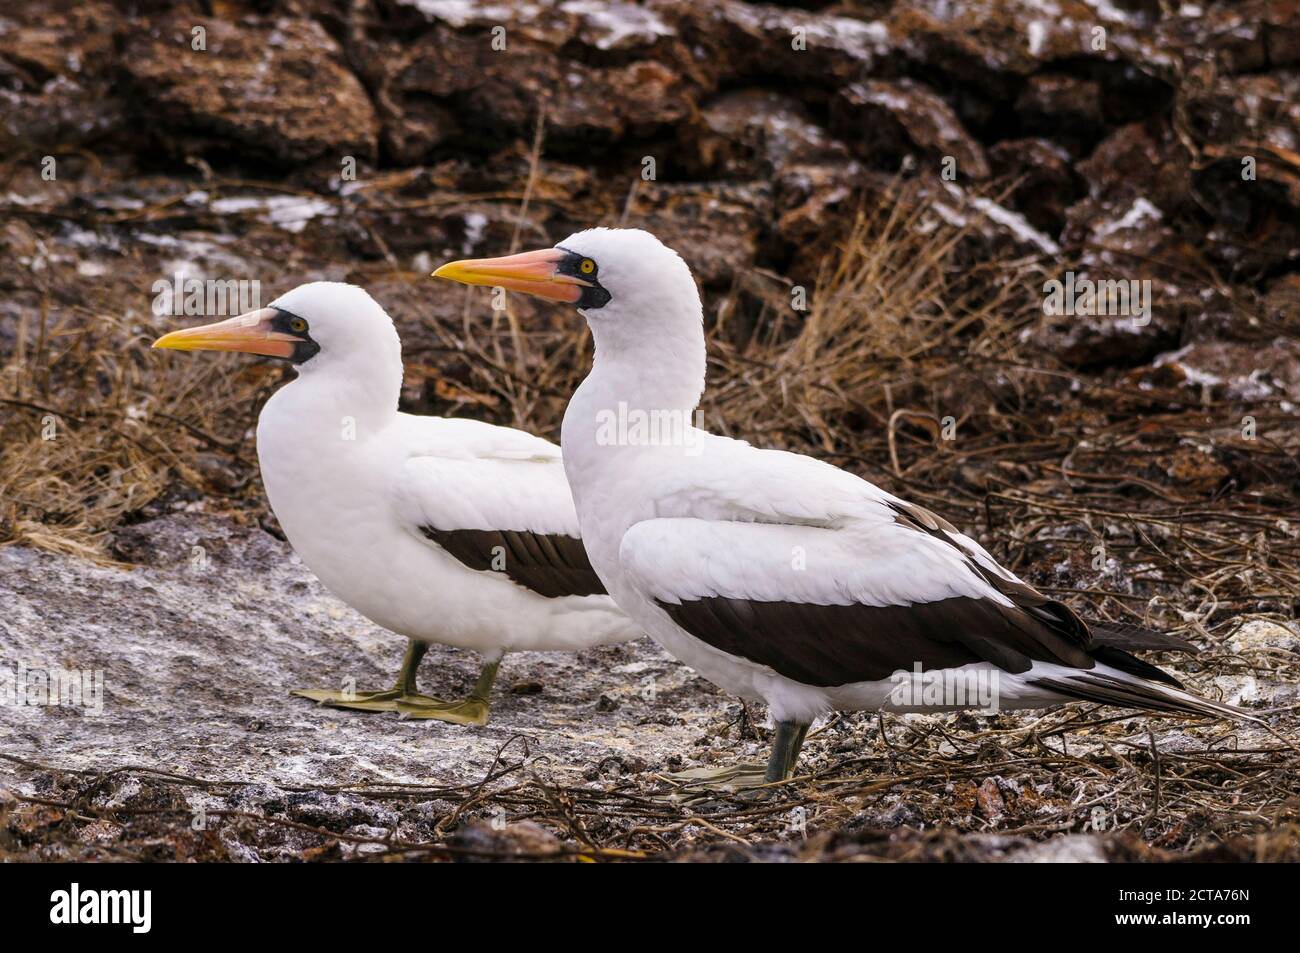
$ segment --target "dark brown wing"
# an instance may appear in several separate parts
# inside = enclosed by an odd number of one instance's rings
[[[1195,651],[1194,645],[1179,638],[1135,625],[1119,623],[1087,624],[1071,609],[1063,603],[1045,596],[1026,584],[1008,579],[988,569],[961,548],[950,534],[960,532],[952,524],[923,507],[898,501],[890,504],[899,523],[925,533],[962,551],[970,568],[1019,608],[1071,640],[1091,657],[1133,675],[1181,687],[1177,679],[1160,669],[1129,654],[1139,650],[1172,650]]]
[[[421,533],[471,569],[500,572],[516,583],[544,597],[579,596],[606,594],[606,590],[593,568],[580,538],[557,534],[552,535],[521,531],[475,530],[443,530],[423,525]]]
[[[969,568],[991,586],[1021,609],[1053,629],[1080,648],[1087,650],[1092,641],[1088,626],[1065,604],[1044,595],[1026,584],[1008,579],[986,568],[971,553],[960,546],[950,534],[961,532],[952,524],[923,507],[899,501],[886,504],[895,511],[897,523],[924,533],[950,546],[962,554]]]
[[[988,569],[950,535],[957,528],[924,508],[900,502],[890,503],[899,524],[935,538],[961,552],[968,568],[1012,603],[1008,606],[986,598],[958,597],[907,605],[822,605],[788,602],[763,602],[719,596],[660,605],[682,629],[717,649],[766,666],[795,681],[820,687],[886,679],[898,670],[951,668],[984,661],[1016,675],[1028,671],[1036,660],[1091,671],[1095,659],[1141,677],[1177,684],[1173,678],[1103,640],[1095,640],[1083,620],[1063,603]]]
[[[1199,650],[1197,646],[1183,638],[1135,624],[1098,621],[1089,621],[1088,625],[1094,644],[1126,651],[1176,651],[1196,654]]]
[[[795,681],[821,687],[885,679],[900,669],[910,672],[917,663],[925,670],[955,667],[985,661],[1013,674],[1027,671],[1036,660],[1087,669],[1093,666],[1092,657],[1054,627],[1018,607],[1005,607],[987,599],[959,597],[909,605],[880,606],[761,602],[719,596],[660,605],[680,627],[716,649],[762,664]]]

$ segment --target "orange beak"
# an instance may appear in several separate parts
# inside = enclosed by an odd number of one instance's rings
[[[558,273],[558,267],[567,254],[561,249],[551,248],[496,258],[455,261],[442,266],[432,273],[433,277],[458,281],[466,284],[499,287],[561,302],[576,303],[581,297],[583,287],[591,287],[591,283],[572,275]]]
[[[219,322],[198,327],[173,331],[155,341],[151,347],[164,349],[234,351],[288,359],[292,357],[295,347],[302,340],[285,332],[273,330],[272,323],[277,313],[273,308],[264,308]]]

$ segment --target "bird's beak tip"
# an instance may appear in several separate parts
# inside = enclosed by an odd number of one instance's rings
[[[452,261],[442,265],[432,272],[430,277],[466,283],[480,283],[466,280],[474,277],[472,270],[466,267],[471,263],[465,261]]]

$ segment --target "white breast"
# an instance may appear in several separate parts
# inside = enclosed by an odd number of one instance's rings
[[[258,456],[270,504],[296,553],[335,595],[378,624],[407,637],[489,652],[517,650],[569,650],[634,637],[639,633],[605,596],[542,598],[498,573],[474,571],[421,536],[417,527],[407,524],[395,503],[394,481],[400,479],[412,451],[406,434],[395,423],[369,433],[359,421],[354,434],[347,432],[343,414],[324,413],[309,381],[300,380],[279,390],[263,409],[258,428]]]

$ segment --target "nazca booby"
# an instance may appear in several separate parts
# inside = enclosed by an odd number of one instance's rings
[[[171,332],[153,343],[158,349],[242,351],[292,362],[298,375],[266,401],[257,424],[257,456],[269,503],[292,547],[329,590],[372,621],[410,640],[395,686],[385,691],[299,690],[294,693],[338,708],[399,711],[404,717],[486,724],[489,692],[503,654],[515,650],[575,650],[637,637],[641,633],[610,599],[585,554],[557,446],[529,433],[472,420],[408,415],[397,411],[403,370],[400,340],[390,317],[363,288],[341,283],[313,282],[296,287],[262,309],[210,325]],[[432,641],[478,651],[486,660],[472,694],[461,702],[444,702],[416,691],[416,669]]]
[[[561,429],[564,461],[590,562],[618,604],[670,653],[732,694],[768,704],[777,729],[767,770],[718,772],[715,779],[746,785],[789,778],[809,723],[832,710],[942,710],[985,705],[985,691],[1000,708],[1035,708],[1078,699],[1162,712],[1237,717],[1238,710],[1182,691],[1174,677],[1130,655],[1126,649],[1191,647],[1161,632],[1086,623],[1064,604],[1041,594],[1001,566],[981,546],[945,520],[839,468],[801,454],[758,448],[695,428],[692,422],[705,382],[706,354],[701,302],[689,268],[678,255],[645,230],[595,228],[574,234],[551,249],[496,259],[457,261],[440,267],[433,276],[479,285],[496,285],[572,304],[586,318],[594,340],[594,366],[570,400]]]

